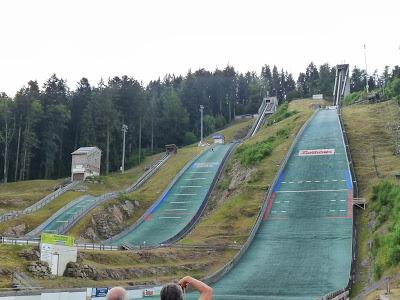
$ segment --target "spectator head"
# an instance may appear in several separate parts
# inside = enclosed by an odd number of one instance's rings
[[[183,300],[183,292],[181,286],[177,285],[179,284],[172,283],[163,287],[160,293],[160,299],[163,300]]]
[[[106,297],[107,300],[128,300],[128,298],[127,291],[122,287],[115,287],[111,289],[110,289],[107,294]]]

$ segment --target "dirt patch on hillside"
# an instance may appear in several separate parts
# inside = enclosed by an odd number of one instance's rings
[[[113,204],[101,210],[97,213],[92,215],[91,222],[91,226],[87,227],[81,234],[81,238],[95,242],[105,240],[117,234],[126,229],[126,220],[131,217],[135,210],[140,206],[139,202],[135,200],[131,201],[127,200],[123,202],[118,204]]]
[[[219,206],[230,196],[238,189],[240,185],[249,182],[257,170],[255,167],[243,167],[238,160],[234,160],[227,168],[222,174],[217,184],[217,189],[214,189],[212,193],[207,207],[206,212],[207,213],[213,210],[218,206]]]

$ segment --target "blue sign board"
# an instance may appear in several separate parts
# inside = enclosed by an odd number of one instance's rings
[[[216,139],[224,139],[224,136],[220,134],[215,134],[211,136],[213,137],[211,138]]]
[[[92,298],[97,297],[106,297],[107,294],[109,289],[107,288],[92,288]]]

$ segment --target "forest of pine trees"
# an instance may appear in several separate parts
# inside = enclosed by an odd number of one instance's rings
[[[126,145],[126,168],[130,167],[140,162],[145,155],[159,151],[165,144],[174,143],[180,146],[193,143],[199,139],[200,117],[199,106],[204,104],[204,129],[206,135],[223,127],[232,121],[236,115],[256,112],[264,96],[277,96],[280,101],[309,97],[313,94],[321,93],[328,97],[332,95],[335,74],[334,68],[325,63],[319,67],[310,62],[305,72],[300,73],[296,82],[291,74],[275,66],[271,69],[268,65],[263,66],[259,75],[255,72],[238,73],[231,65],[222,70],[217,69],[213,72],[201,69],[193,73],[189,71],[185,77],[168,75],[162,80],[153,80],[146,85],[129,76],[116,77],[94,84],[83,78],[77,83],[74,89],[70,89],[65,81],[54,74],[41,86],[35,81],[30,81],[12,97],[0,92],[0,181],[6,182],[42,178],[60,178],[70,175],[71,152],[82,146],[98,146],[102,151],[102,174],[118,170],[121,163],[122,135],[121,130],[122,123],[128,125]],[[352,75],[352,90],[362,89],[365,81],[365,71],[355,68]],[[379,84],[373,76],[371,84]]]

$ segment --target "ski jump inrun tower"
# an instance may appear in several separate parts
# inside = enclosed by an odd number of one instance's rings
[[[333,104],[336,106],[340,105],[342,100],[350,93],[350,87],[349,68],[349,64],[341,64],[336,66],[336,73],[334,89],[333,94]]]

